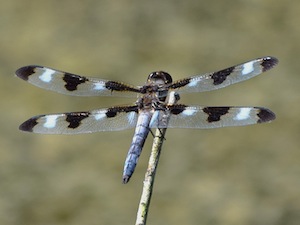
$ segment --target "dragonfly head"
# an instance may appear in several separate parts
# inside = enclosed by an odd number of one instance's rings
[[[172,83],[172,79],[171,75],[166,72],[162,71],[155,71],[157,72],[153,72],[149,74],[147,81],[152,83],[163,84],[168,84]]]

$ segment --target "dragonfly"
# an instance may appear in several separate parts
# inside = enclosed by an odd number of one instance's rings
[[[254,77],[274,67],[279,61],[273,56],[265,56],[249,61],[215,72],[205,73],[174,81],[169,73],[162,71],[158,71],[150,73],[145,84],[141,86],[135,86],[116,81],[106,80],[78,75],[42,66],[32,65],[19,68],[15,73],[18,77],[38,87],[64,94],[76,96],[110,96],[133,97],[138,98],[134,104],[121,106],[116,106],[88,111],[38,115],[31,118],[20,125],[19,129],[23,131],[46,134],[76,134],[106,131],[118,131],[126,129],[135,128],[134,135],[125,162],[122,179],[124,184],[129,181],[133,173],[147,137],[152,128],[194,128],[198,129],[215,128],[234,126],[241,126],[269,122],[275,119],[275,114],[268,108],[248,106],[244,107],[228,106],[190,106],[177,103],[182,93],[202,92],[216,90]],[[167,103],[172,93],[172,97],[176,97],[176,101],[172,103]]]

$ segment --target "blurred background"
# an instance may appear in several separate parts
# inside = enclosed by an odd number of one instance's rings
[[[88,110],[135,102],[135,99],[99,97],[84,98],[60,95],[33,86],[14,76],[15,70],[22,66],[33,64],[42,65],[78,74],[116,80],[138,85],[144,84],[149,73],[158,70],[168,71],[175,80],[189,76],[218,70],[266,55],[276,56],[280,62],[278,66],[264,74],[251,80],[216,91],[182,96],[182,103],[198,105],[225,106],[262,106],[272,109],[278,117],[273,123],[254,126],[208,130],[168,129],[161,157],[147,224],[166,224],[295,225],[300,223],[300,123],[299,114],[300,28],[299,1],[250,0],[206,1],[202,0],[180,1],[99,1],[57,0],[49,1],[27,0],[2,0],[0,8],[0,89],[1,93],[0,140],[0,224],[12,225],[109,224],[134,224],[153,137],[149,136],[133,177],[126,186],[121,183],[123,165],[133,134],[133,130],[69,136],[57,135],[41,135],[19,132],[18,125],[34,115],[50,113]]]

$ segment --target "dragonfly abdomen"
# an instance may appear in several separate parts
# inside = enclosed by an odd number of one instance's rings
[[[135,131],[130,148],[127,155],[125,162],[123,174],[123,183],[125,184],[128,182],[134,171],[139,157],[141,153],[146,139],[150,130],[149,125],[152,115],[152,113],[148,111],[149,112],[141,112],[138,118],[137,125]]]

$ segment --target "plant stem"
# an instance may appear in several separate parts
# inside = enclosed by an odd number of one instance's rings
[[[145,225],[146,223],[148,213],[149,209],[152,192],[153,191],[154,181],[156,171],[158,164],[162,146],[166,129],[157,129],[155,135],[155,137],[153,143],[150,157],[147,170],[143,184],[143,189],[139,206],[137,214],[136,225]]]
[[[143,189],[138,209],[136,221],[135,225],[145,225],[146,223],[152,194],[154,185],[154,181],[156,172],[163,143],[165,139],[166,128],[158,128],[155,133],[155,137],[154,138],[150,157],[147,170],[143,184]],[[167,101],[167,104],[170,105],[174,104],[179,100],[179,96],[176,92],[171,92]],[[170,118],[166,118],[168,123]]]

